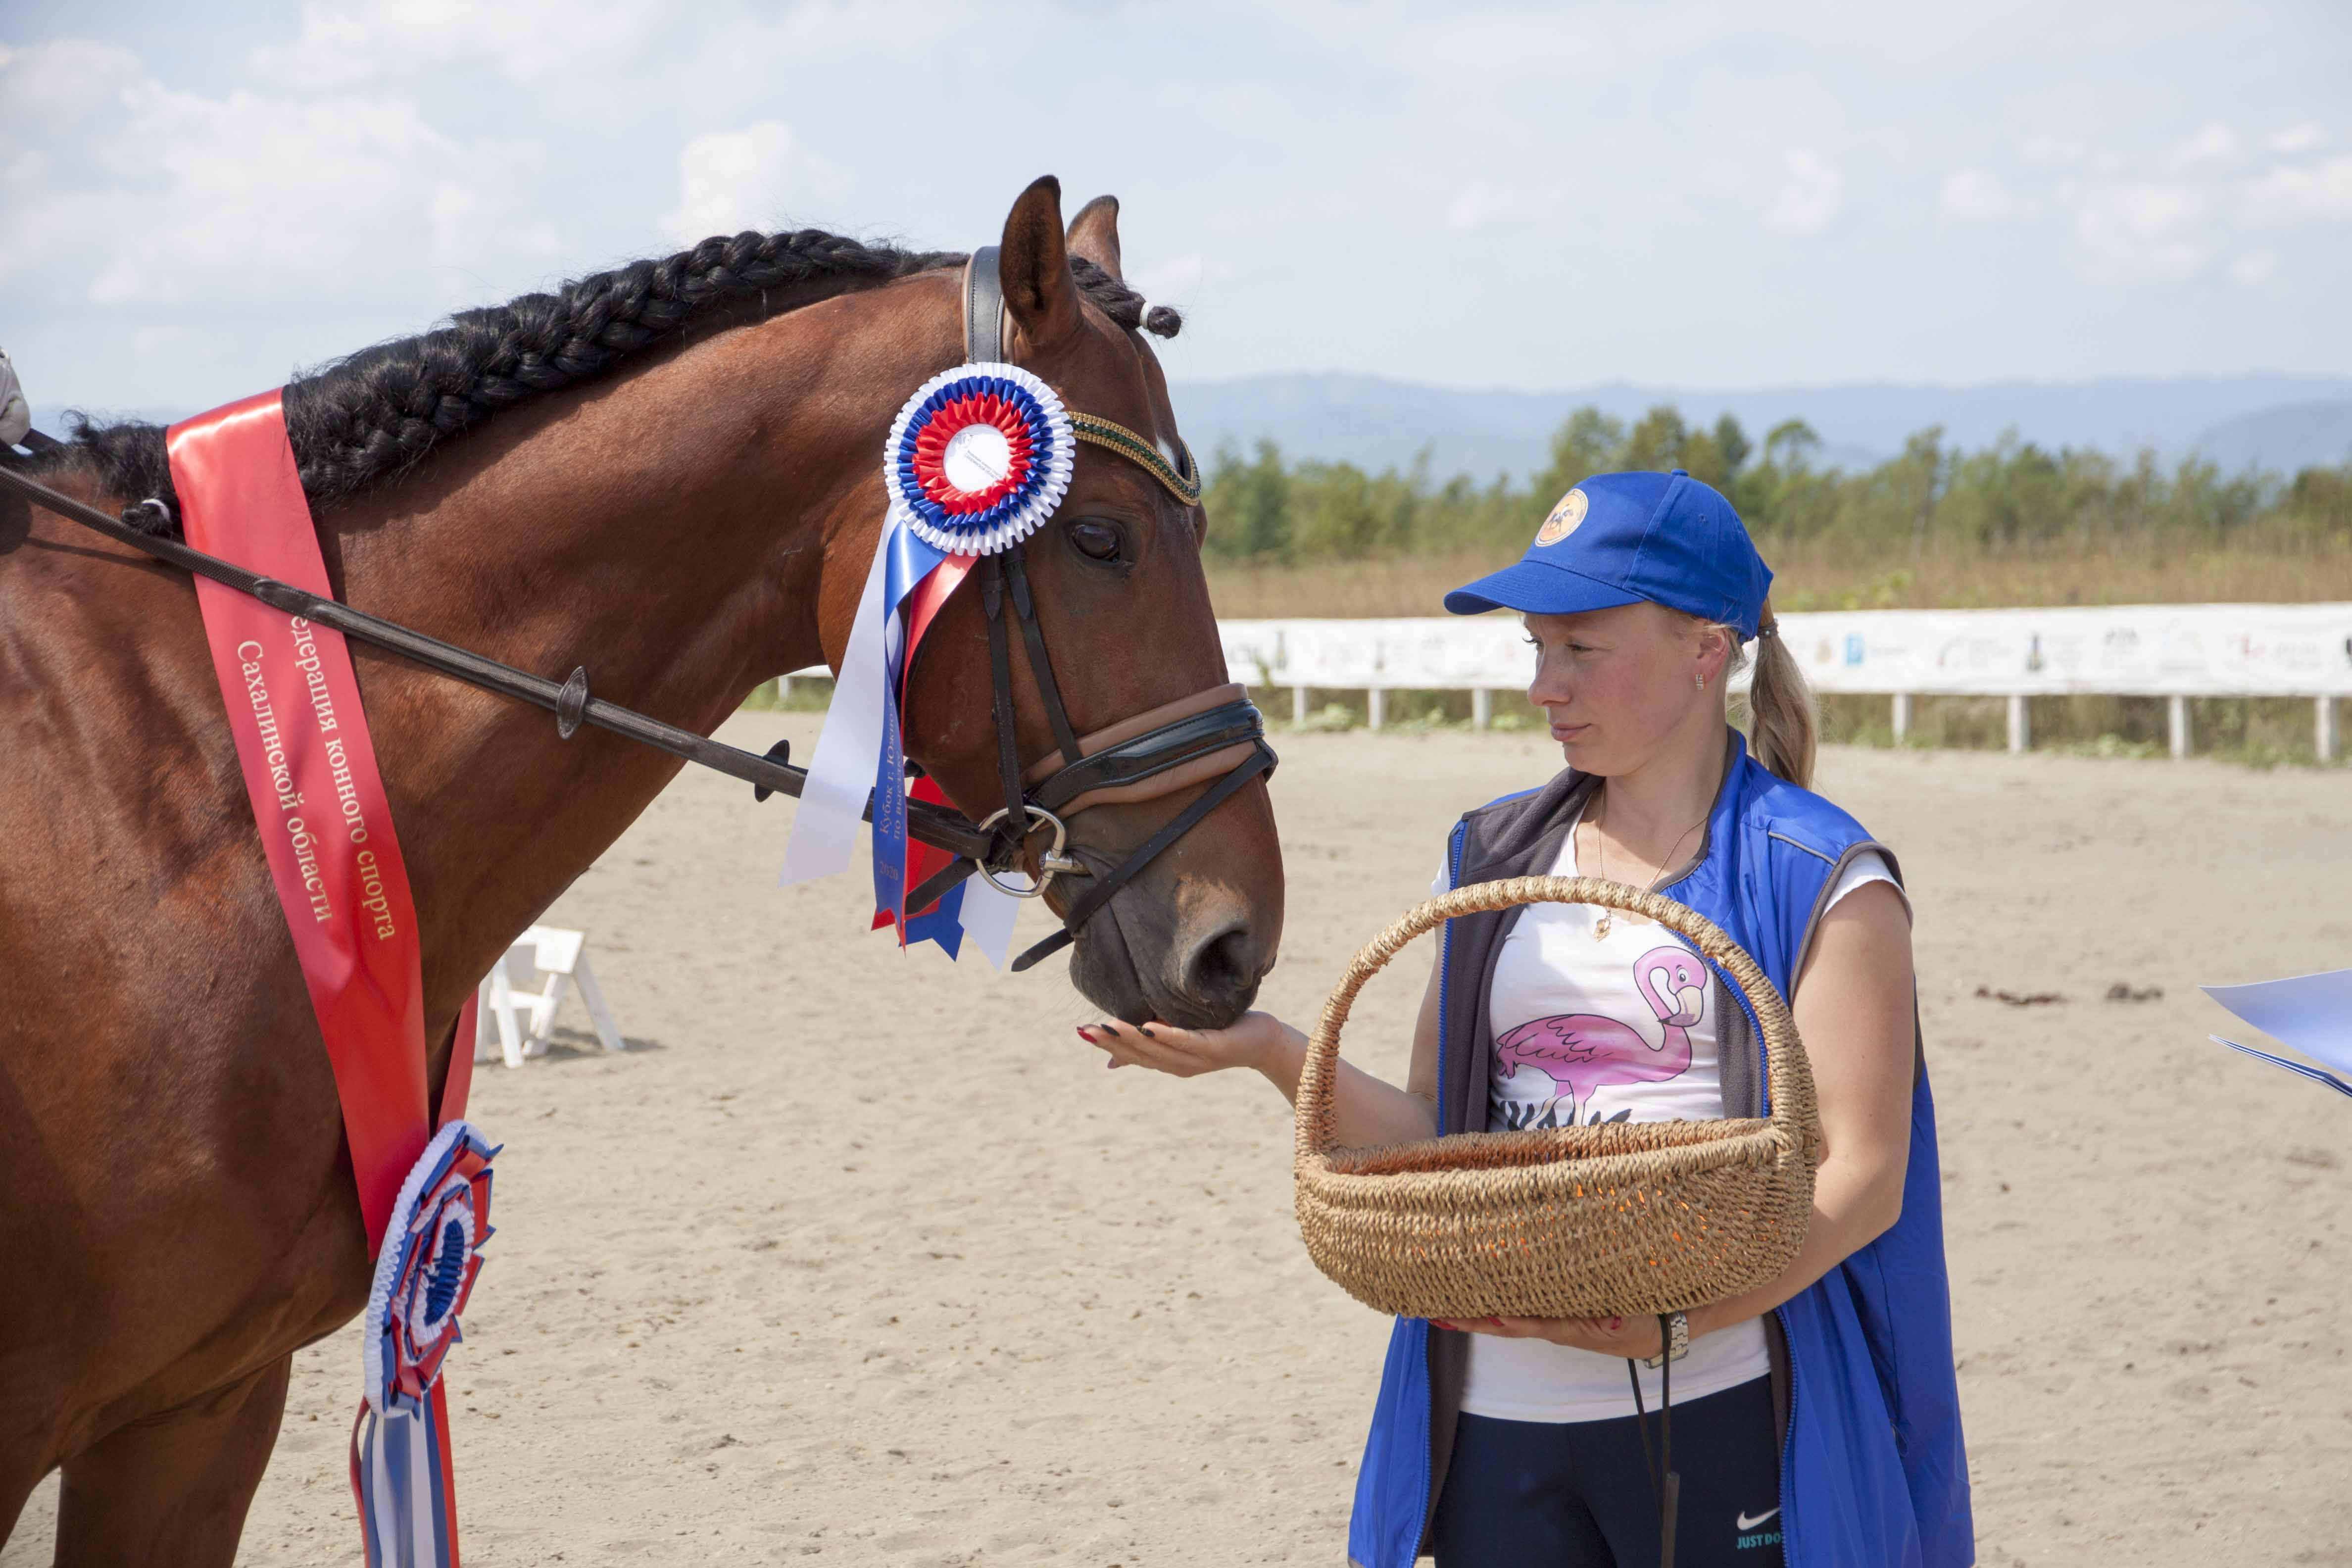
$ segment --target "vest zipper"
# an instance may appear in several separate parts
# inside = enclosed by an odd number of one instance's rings
[[[1447,1046],[1450,1020],[1450,1001],[1452,924],[1449,920],[1441,932],[1439,963],[1440,1014],[1439,1017],[1437,1134],[1444,1136],[1448,1110]],[[1436,1453],[1434,1419],[1430,1422],[1429,1451],[1425,1457],[1424,1494],[1417,1548],[1427,1542],[1435,1506],[1434,1481],[1439,1465]],[[1467,821],[1458,823],[1448,843],[1448,891],[1460,886],[1462,855],[1466,839]],[[1424,1329],[1424,1376],[1430,1386],[1433,1405],[1434,1383],[1427,1364],[1435,1330]]]

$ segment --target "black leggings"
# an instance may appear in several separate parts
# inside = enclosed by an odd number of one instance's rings
[[[1660,1554],[1658,1503],[1634,1417],[1559,1424],[1506,1420],[1462,1415],[1432,1533],[1437,1568],[1654,1568]],[[1769,1379],[1761,1378],[1673,1408],[1673,1458],[1682,1480],[1676,1530],[1676,1568],[1780,1568],[1780,1450]],[[1652,1448],[1659,1442],[1657,1414],[1648,1417]]]

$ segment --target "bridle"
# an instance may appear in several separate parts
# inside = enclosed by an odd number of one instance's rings
[[[1087,875],[1092,884],[1070,904],[1060,931],[1023,952],[1010,967],[1022,972],[1066,945],[1138,873],[1251,780],[1270,773],[1276,763],[1260,715],[1240,685],[1217,686],[1086,735],[1076,735],[1061,698],[1021,557],[1026,544],[982,559],[976,569],[987,623],[1003,806],[980,823],[927,801],[908,801],[908,834],[958,858],[908,897],[911,915],[976,871],[1020,897],[1037,897],[1059,876]],[[15,470],[0,446],[0,487],[157,560],[373,646],[434,672],[553,712],[563,740],[588,724],[752,784],[760,800],[775,792],[799,797],[808,774],[790,763],[786,742],[760,756],[592,696],[584,666],[558,683],[258,574],[132,524],[134,516],[169,523],[170,506],[151,498],[114,518]],[[1090,806],[1148,800],[1212,780],[1211,786],[1141,844],[1098,872],[1069,852],[1067,821]],[[1187,506],[1199,504],[1198,471],[1180,444],[1181,468],[1169,463],[1150,442],[1109,420],[1072,413],[1076,438],[1135,461]],[[963,293],[967,358],[974,362],[1002,359],[1003,307],[995,247],[976,251],[966,267]],[[1011,636],[1003,611],[1009,599],[1057,750],[1025,769],[1020,760],[1013,691]],[[1023,859],[1031,836],[1043,827],[1053,834],[1031,886],[1014,888],[999,879]],[[59,444],[34,431],[25,444],[36,452]]]
[[[957,860],[908,896],[908,909],[920,910],[975,869],[1017,897],[1038,897],[1058,875],[1087,875],[1091,884],[1068,906],[1062,930],[1024,952],[1010,967],[1020,972],[1074,941],[1078,931],[1145,867],[1253,779],[1270,773],[1277,760],[1265,735],[1263,718],[1239,684],[1222,684],[1081,737],[1075,732],[1061,697],[1024,564],[1025,544],[981,559],[978,571],[988,632],[1001,795],[1004,805],[977,826],[998,837],[987,857]],[[1212,786],[1124,857],[1097,871],[1068,852],[1068,819],[1093,805],[1145,801],[1212,780]],[[966,363],[986,363],[1004,361],[1003,308],[997,247],[975,250],[963,275]],[[1074,411],[1071,417],[1076,437],[1134,460],[1187,507],[1199,504],[1199,476],[1188,452],[1179,446],[1181,468],[1168,463],[1145,438],[1108,421]],[[1025,770],[1019,756],[1006,602],[1010,601],[1056,750]],[[1040,827],[1053,835],[1032,886],[1014,888],[999,879]]]

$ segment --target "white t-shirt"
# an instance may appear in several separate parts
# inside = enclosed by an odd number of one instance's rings
[[[1674,932],[1621,911],[1551,903],[1528,906],[1504,942],[1494,973],[1488,1014],[1496,1046],[1488,1098],[1489,1131],[1625,1121],[1711,1120],[1725,1117],[1717,1049],[1717,996],[1710,971]],[[1635,1414],[1625,1360],[1543,1341],[1472,1334],[1462,1409],[1489,1418],[1559,1423],[1617,1418]],[[1717,1393],[1769,1373],[1769,1352],[1760,1318],[1694,1339],[1687,1356],[1673,1365],[1673,1389],[1679,1401]],[[1866,852],[1849,864],[1823,910],[1869,881],[1895,881],[1883,858]],[[1577,876],[1576,835],[1571,829],[1550,875]],[[1640,1372],[1646,1407],[1657,1407],[1660,1374],[1644,1366]],[[1610,914],[1606,936],[1594,934],[1603,913]],[[1443,872],[1432,891],[1446,890]]]

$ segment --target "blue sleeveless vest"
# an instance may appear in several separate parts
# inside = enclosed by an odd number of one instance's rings
[[[1952,1352],[1933,1104],[1922,1056],[1916,1076],[1902,1215],[1893,1226],[1775,1311],[1787,1352],[1789,1419],[1781,1461],[1782,1552],[1789,1568],[1968,1568],[1975,1560],[1969,1491]],[[1699,860],[1663,892],[1712,920],[1753,956],[1785,997],[1832,875],[1856,849],[1875,847],[1854,819],[1823,799],[1770,774],[1736,740]],[[1461,1359],[1432,1354],[1437,1336],[1423,1320],[1397,1321],[1356,1490],[1348,1555],[1356,1568],[1407,1568],[1423,1551],[1446,1456],[1433,1452],[1439,1436],[1450,1447]],[[1559,802],[1563,779],[1465,816],[1454,833],[1448,864],[1457,885],[1483,816]],[[1455,1026],[1459,1008],[1441,1004],[1441,1083],[1447,1054],[1470,1048]],[[1479,983],[1481,975],[1458,975],[1450,937],[1441,990]]]

